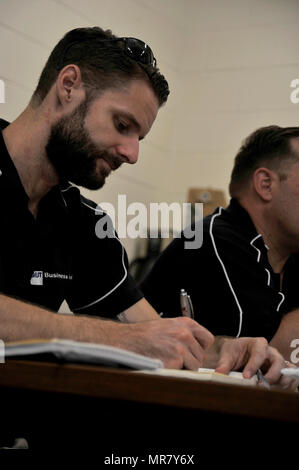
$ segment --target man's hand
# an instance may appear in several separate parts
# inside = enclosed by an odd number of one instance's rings
[[[146,305],[142,303],[149,315],[158,318],[136,323],[124,323],[99,318],[80,315],[56,315],[51,312],[37,306],[20,301],[0,294],[0,337],[5,341],[15,341],[34,338],[56,338],[104,344],[130,350],[154,358],[162,360],[166,368],[180,368],[184,367],[195,370],[202,365],[205,350],[214,342],[214,336],[196,322],[188,318],[161,319],[156,313],[152,314]]]
[[[244,367],[243,372],[244,378],[249,378],[253,376],[260,367],[267,382],[271,385],[275,385],[285,389],[295,390],[299,384],[298,380],[287,377],[281,375],[281,369],[293,365],[287,365],[283,357],[276,349],[270,346],[265,338],[252,338],[245,337],[241,338],[221,338],[219,341],[219,359],[215,368],[217,372],[226,374],[234,370],[238,370]]]
[[[132,324],[126,324],[122,325],[122,330],[123,334],[120,343],[120,347],[125,348],[150,357],[157,358],[162,360],[166,368],[173,368],[177,369],[184,368],[195,370],[202,366],[204,357],[205,350],[212,345],[214,338],[210,332],[196,322],[186,317],[177,317],[179,318],[161,319],[148,321]]]

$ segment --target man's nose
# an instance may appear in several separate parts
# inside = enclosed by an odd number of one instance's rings
[[[128,163],[132,164],[136,163],[138,159],[139,149],[139,138],[135,137],[133,138],[128,138],[119,145],[118,144],[117,151],[118,155],[122,156],[125,160]]]

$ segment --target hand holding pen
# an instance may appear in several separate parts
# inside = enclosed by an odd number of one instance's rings
[[[190,318],[194,319],[194,311],[192,303],[191,298],[184,289],[181,289],[180,294],[180,300],[182,315]],[[260,383],[264,385],[265,388],[269,389],[270,387],[269,383],[266,380],[261,371],[261,369],[257,369],[257,376]]]

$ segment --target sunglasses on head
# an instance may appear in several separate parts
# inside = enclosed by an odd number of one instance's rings
[[[150,66],[156,67],[156,60],[150,47],[144,42],[138,39],[130,37],[120,37],[122,38],[101,39],[97,39],[97,41],[106,42],[120,42],[124,45],[121,49],[127,56],[139,63]],[[69,51],[74,45],[79,43],[79,41],[74,41],[67,46],[62,56],[61,65],[58,69],[61,69],[62,65],[65,60],[66,56]]]
[[[112,42],[122,42],[124,45],[123,51],[132,59],[142,64],[156,67],[156,60],[150,47],[144,42],[138,39],[130,37],[120,37],[122,38],[117,38],[109,40],[110,39],[106,40]]]

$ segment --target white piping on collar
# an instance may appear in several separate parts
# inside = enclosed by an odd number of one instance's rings
[[[253,243],[259,238],[262,236],[260,234],[258,235],[251,240],[250,245],[252,246],[258,251],[257,262],[260,262],[261,252]]]
[[[253,244],[258,238],[262,237],[259,233],[250,243],[250,245],[254,247],[258,252],[257,262],[259,263],[261,254],[260,250]],[[279,291],[278,294],[279,294],[283,297],[282,298],[279,303],[276,310],[278,312],[281,306],[285,299],[285,297],[283,293]],[[268,276],[267,285],[270,286],[271,275],[268,269],[266,268],[264,268],[267,273]],[[264,243],[265,246],[268,251],[269,249],[269,247]]]
[[[283,293],[279,291],[279,293],[282,297],[282,299],[278,305],[276,311],[278,312],[282,303],[284,302],[285,298],[284,294]]]
[[[60,189],[60,192],[63,193],[67,191],[72,188],[75,188],[75,186],[72,185],[68,186],[68,187],[64,189]],[[65,205],[66,208],[67,206],[67,204],[65,199],[62,193],[61,195]]]
[[[61,192],[65,192],[72,188],[77,188],[75,186],[71,185],[70,184],[67,188],[63,189],[61,189]]]

